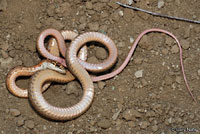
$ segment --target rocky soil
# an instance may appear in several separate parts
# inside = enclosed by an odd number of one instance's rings
[[[200,110],[199,106],[200,100],[200,44],[200,25],[157,17],[152,16],[144,13],[123,8],[113,2],[117,0],[49,0],[0,0],[0,73],[1,77],[0,82],[0,134],[47,134],[51,133],[60,134],[162,134],[186,134],[200,133]],[[107,80],[95,83],[95,97],[91,106],[87,112],[72,121],[60,122],[51,121],[44,118],[37,114],[30,105],[28,100],[16,97],[9,93],[5,84],[6,76],[10,69],[16,66],[32,66],[37,64],[43,59],[38,53],[35,46],[38,35],[45,29],[50,28],[54,28],[58,30],[68,30],[77,31],[79,34],[90,31],[94,31],[103,33],[109,36],[116,43],[119,53],[118,61],[115,69],[123,62],[133,42],[139,34],[144,30],[153,27],[165,29],[173,33],[180,41],[183,48],[183,57],[186,75],[193,93],[198,102],[194,103],[186,88],[180,68],[179,51],[177,45],[173,39],[165,34],[155,33],[151,33],[143,37],[138,46],[134,54],[132,59],[124,71],[114,78]],[[156,1],[146,0],[121,0],[121,2],[152,11],[164,14],[188,18],[196,20],[200,20],[200,2],[197,0],[160,0]],[[82,95],[82,90],[81,86],[76,80],[67,84],[62,85],[57,83],[53,84],[44,95],[48,102],[54,105],[64,107],[70,106],[79,101]],[[101,47],[94,47],[92,44],[89,48],[90,52],[88,61],[93,62],[106,58],[106,51]],[[18,85],[22,87],[28,87],[28,79],[22,78],[17,81]]]

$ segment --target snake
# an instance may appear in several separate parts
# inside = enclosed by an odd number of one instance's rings
[[[66,75],[48,69],[39,71],[34,74],[31,79],[30,87],[28,88],[29,98],[31,103],[36,110],[42,115],[48,118],[55,120],[68,120],[73,119],[79,116],[85,112],[90,106],[93,100],[94,94],[94,89],[93,82],[103,80],[109,79],[117,75],[126,67],[132,56],[139,42],[144,35],[151,32],[157,32],[164,33],[172,37],[176,41],[178,46],[180,50],[180,60],[181,68],[186,86],[188,90],[194,101],[196,101],[189,87],[184,70],[182,54],[182,49],[180,44],[177,38],[171,33],[165,30],[156,28],[151,28],[153,29],[148,29],[144,31],[137,37],[132,46],[126,58],[119,68],[110,73],[103,75],[99,76],[91,77],[86,70],[95,71],[95,67],[97,72],[104,71],[109,68],[108,63],[105,65],[99,64],[102,66],[98,66],[93,64],[89,64],[91,67],[87,67],[88,64],[85,62],[83,62],[77,58],[77,53],[82,46],[87,42],[92,41],[96,41],[101,43],[107,47],[105,41],[106,39],[101,37],[107,37],[99,33],[93,32],[86,33],[77,37],[75,40],[73,40],[68,50],[66,49],[59,32],[55,32],[55,30],[51,29],[44,32],[39,36],[38,41],[37,47],[40,53],[45,57],[49,59],[54,60],[59,63],[66,67],[67,66],[71,73],[67,72]],[[74,76],[79,80],[83,87],[84,92],[81,100],[76,104],[70,107],[64,108],[56,107],[50,104],[46,101],[42,95],[41,89],[44,83],[48,81],[64,82],[70,79],[65,77],[65,75]],[[58,57],[59,56],[54,56],[47,51],[45,51],[44,42],[43,44],[44,40],[48,35],[52,35],[56,38],[60,51],[63,47],[66,52],[60,52],[64,58]],[[108,47],[109,52],[116,51],[112,47]],[[112,65],[117,61],[113,58]],[[106,69],[101,67],[107,67]],[[118,52],[114,52],[115,54]],[[42,34],[45,33],[45,35]],[[109,61],[111,60],[106,60]]]
[[[68,74],[64,75],[62,74],[49,69],[43,70],[37,72],[32,76],[30,85],[28,89],[29,97],[29,99],[33,107],[39,113],[43,116],[49,119],[62,121],[65,120],[70,120],[75,118],[83,114],[90,106],[93,100],[94,96],[94,90],[93,81],[87,71],[96,72],[103,71],[108,69],[113,66],[116,61],[117,57],[117,50],[116,46],[112,40],[107,36],[103,34],[95,32],[88,32],[81,35],[74,39],[67,50],[65,54],[66,61],[66,65],[69,70]],[[83,88],[83,95],[80,101],[76,104],[70,107],[63,108],[54,106],[48,103],[45,99],[42,94],[41,89],[44,83],[49,81],[53,81],[61,83],[65,83],[69,81],[71,81],[71,76],[75,76],[80,82]],[[103,45],[110,51],[114,49],[114,52],[109,53],[109,55],[107,59],[101,63],[95,64],[88,63],[78,59],[77,56],[79,49],[83,47],[87,42],[91,42],[92,41],[98,42]],[[44,42],[44,37],[48,35],[45,30],[45,36],[43,36],[42,42]],[[115,58],[114,59],[111,63],[110,60],[111,58]],[[55,32],[50,34],[52,35],[56,33]],[[53,37],[58,39],[58,35],[57,37]],[[71,73],[69,73],[70,70]]]
[[[34,66],[30,67],[26,67],[20,66],[14,68],[10,70],[7,76],[6,81],[7,89],[14,95],[21,98],[27,98],[28,96],[28,89],[24,89],[17,86],[16,84],[16,80],[18,77],[25,76],[31,76],[38,71],[46,69],[50,69],[58,72],[62,74],[66,74],[66,73],[65,69],[61,67],[61,65],[57,63],[50,60],[43,60],[38,64]],[[48,52],[55,56],[59,56],[59,51],[56,39],[54,38],[50,38],[48,45]],[[67,31],[62,31],[61,33],[65,41],[66,40],[73,40],[78,34],[72,31],[69,31],[65,30]],[[79,54],[78,52],[78,57],[83,60],[86,60],[87,56],[87,46],[83,46],[85,47],[81,48]],[[41,89],[42,93],[43,92],[50,86],[50,82],[48,82],[44,84],[44,85]],[[74,77],[73,77],[68,78],[73,81]]]
[[[88,67],[79,60],[76,55],[80,48],[86,43],[92,41],[100,42],[108,48],[109,52],[116,50],[110,48],[107,43],[103,42],[105,40],[110,39],[106,36],[102,34],[94,32],[88,32],[83,34],[79,36],[72,42],[66,53],[61,54],[67,59],[65,61],[59,57],[51,57],[51,55],[48,55],[47,58],[54,59],[58,59],[57,63],[58,62],[64,65],[69,67],[68,68],[73,75],[79,80],[83,87],[83,95],[81,100],[76,104],[70,107],[64,108],[54,106],[48,103],[42,95],[41,90],[40,90],[44,82],[48,81],[65,82],[67,78],[61,74],[57,72],[50,70],[45,70],[38,72],[34,75],[33,75],[29,90],[29,98],[31,103],[36,110],[42,115],[50,119],[57,120],[70,120],[75,118],[79,116],[85,112],[90,106],[93,100],[94,94],[94,90],[93,81],[103,80],[111,78],[118,74],[125,68],[129,61],[136,47],[142,36],[150,32],[159,32],[167,34],[173,38],[174,38],[178,45],[180,50],[180,61],[185,82],[190,93],[194,100],[195,100],[189,88],[184,71],[182,56],[182,51],[181,46],[177,38],[171,33],[165,30],[155,28],[153,29],[148,29],[141,33],[138,37],[133,44],[129,53],[127,57],[120,67],[115,71],[105,75],[94,77],[90,77],[89,73],[85,70],[94,71],[93,68],[97,68],[98,69],[98,65],[95,65]],[[104,63],[100,63],[100,69],[95,71],[108,69],[109,67],[105,69],[101,67],[106,67],[106,65],[101,65]],[[113,64],[117,60],[113,58]],[[43,49],[40,49],[40,52],[43,53]],[[42,44],[37,43],[40,45]],[[60,45],[62,44],[57,44]],[[116,53],[118,52],[113,52]],[[111,60],[106,60],[109,61]]]

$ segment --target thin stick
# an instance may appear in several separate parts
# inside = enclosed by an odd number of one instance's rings
[[[158,13],[153,12],[139,8],[135,7],[129,6],[125,4],[119,3],[121,2],[117,2],[115,3],[126,8],[128,8],[139,11],[144,12],[151,15],[155,16],[162,17],[166,18],[171,19],[182,21],[193,23],[200,24],[200,21],[192,20],[184,18],[183,18],[172,16],[165,15]]]

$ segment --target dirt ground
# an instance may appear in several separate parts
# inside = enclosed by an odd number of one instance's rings
[[[200,76],[200,25],[151,16],[144,13],[121,7],[114,3],[114,0],[92,0],[90,1],[82,0],[0,0],[0,73],[1,77],[0,82],[0,134],[47,134],[51,133],[60,134],[144,134],[186,134],[200,133],[200,110],[199,106],[200,100],[199,82]],[[58,30],[68,30],[77,31],[79,34],[90,31],[94,31],[101,32],[109,36],[116,44],[119,52],[118,57],[118,61],[115,69],[122,63],[128,53],[133,41],[143,30],[156,27],[164,29],[173,33],[179,40],[183,48],[183,57],[186,75],[193,93],[198,102],[194,103],[186,88],[181,71],[180,66],[179,51],[175,42],[172,38],[164,34],[156,33],[151,33],[142,38],[134,54],[132,59],[124,71],[114,78],[100,82],[94,83],[95,89],[95,95],[93,103],[87,112],[74,120],[63,122],[50,121],[37,114],[30,105],[28,99],[24,99],[13,96],[7,89],[5,82],[7,73],[14,67],[21,65],[24,66],[32,66],[37,64],[43,59],[38,53],[36,49],[36,41],[39,34],[45,29],[50,28],[54,28]],[[200,20],[200,2],[197,0],[164,0],[164,6],[162,1],[140,0],[135,0],[131,5],[164,14],[188,18],[196,20]],[[77,82],[72,82],[62,85],[55,82],[44,94],[46,100],[53,105],[64,107],[70,106],[79,101],[82,95],[82,90],[81,85]],[[100,47],[96,47],[90,46],[89,61],[95,61],[98,59],[104,58],[105,50]],[[29,79],[21,78],[16,83],[21,87],[28,87]]]

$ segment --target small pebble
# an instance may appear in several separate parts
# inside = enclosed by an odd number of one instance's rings
[[[16,51],[14,50],[12,50],[8,52],[8,55],[13,58],[16,56]]]
[[[176,122],[180,122],[179,123],[183,121],[179,116],[176,120]]]
[[[157,114],[153,111],[148,111],[146,114],[147,117],[155,117],[156,115]]]
[[[168,50],[169,49],[165,48],[161,50],[164,55],[167,55],[168,54]]]
[[[136,78],[140,78],[143,77],[143,70],[140,70],[136,71],[134,75],[135,75]]]
[[[199,77],[200,75],[200,69],[197,71],[198,75]]]
[[[173,41],[170,37],[166,37],[165,43],[169,46],[172,46],[173,45]]]
[[[84,30],[86,26],[86,23],[82,23],[77,27],[81,30]]]
[[[9,112],[10,112],[12,116],[16,117],[20,115],[21,114],[19,110],[17,109],[10,109]]]
[[[36,24],[36,28],[39,29],[43,26],[42,25],[41,22],[39,22]]]
[[[142,86],[147,86],[148,84],[148,82],[144,79],[142,79],[141,82],[142,82]]]
[[[101,15],[102,18],[105,18],[109,16],[109,13],[105,12],[102,12]],[[118,14],[121,15],[121,13]]]
[[[129,38],[131,45],[134,41],[134,38],[132,37]]]
[[[93,31],[98,31],[99,29],[99,23],[97,22],[92,22],[94,23],[89,23],[88,25],[90,30]]]
[[[25,126],[30,129],[33,129],[35,126],[34,122],[31,120],[26,120],[25,122]]]
[[[90,120],[90,123],[93,127],[95,125],[97,121],[95,120]]]
[[[0,11],[5,11],[7,8],[7,4],[8,6],[7,1],[8,0],[0,0]]]
[[[5,59],[9,57],[7,52],[3,51],[5,50],[0,50],[2,57]]]
[[[97,130],[98,129],[92,126],[89,128],[90,133],[91,132],[96,132]]]
[[[123,118],[128,121],[133,120],[131,121],[135,121],[135,118],[141,118],[142,116],[139,112],[133,109],[127,109],[127,110],[123,112]]]
[[[189,37],[190,36],[191,24],[189,27],[185,27],[184,31],[185,33],[184,32],[184,37],[185,39]]]
[[[170,124],[174,123],[174,119],[171,117],[167,120],[169,124]]]
[[[106,85],[107,84],[103,81],[99,81],[97,84],[99,89],[104,89],[104,88]]]
[[[137,124],[133,121],[130,121],[127,123],[129,127],[134,128],[136,125]]]
[[[119,11],[119,16],[121,16],[121,18],[124,14],[122,10]]]
[[[165,84],[167,85],[171,85],[172,83],[173,82],[171,77],[167,76],[165,78]]]
[[[173,53],[178,53],[179,51],[179,49],[177,45],[173,45],[175,46],[172,46],[171,51]]]
[[[180,84],[181,83],[181,79],[183,79],[179,76],[176,76],[176,82]]]
[[[120,42],[116,45],[121,48],[124,47],[125,47],[125,42]]]
[[[158,6],[159,10],[160,8],[164,7],[165,2],[163,0],[159,0],[158,2]]]
[[[90,57],[86,60],[90,63],[95,63],[93,64],[98,63],[99,63],[98,58],[97,60],[96,56],[92,56]]]
[[[88,9],[92,9],[93,7],[93,6],[92,2],[88,1],[86,3],[86,8]]]
[[[158,130],[158,126],[157,125],[153,125],[155,126],[152,126],[152,131],[155,132]]]
[[[154,44],[150,36],[146,35],[145,34],[139,43],[139,46],[144,49],[149,50],[151,50],[152,49]]]
[[[106,5],[102,4],[104,3],[98,2],[94,4],[93,9],[98,12],[102,11],[104,6]]]
[[[0,62],[1,64],[0,65],[2,69],[6,69],[10,67],[9,65],[11,65],[13,61],[13,58],[9,58],[11,57],[4,59],[5,58],[0,58]]]
[[[143,121],[139,123],[140,128],[145,129],[150,125],[150,123],[146,121]]]
[[[59,7],[58,5],[56,9],[58,9],[54,11],[56,11],[57,14],[58,12],[58,17],[60,14],[60,17],[64,16],[65,17],[69,16],[71,13],[72,9],[70,3],[66,1],[67,2],[63,2],[62,5],[61,3]]]
[[[50,5],[49,7],[48,5],[47,11],[46,11],[48,15],[49,17],[50,15],[50,17],[54,15],[54,9],[55,9],[54,5]]]
[[[189,41],[185,40],[181,40],[180,42],[182,46],[182,48],[186,50],[189,49],[190,46],[189,43],[190,45]]]
[[[4,44],[0,44],[0,49],[5,50],[3,51],[7,51],[9,46],[8,43],[2,43]]]
[[[120,110],[113,114],[112,119],[115,120],[117,119],[121,111],[121,108]]]
[[[108,28],[108,26],[106,25],[101,25],[100,27],[101,33],[106,34],[106,32]]]
[[[134,59],[134,63],[138,65],[142,64],[143,60],[143,58],[141,57],[137,57]]]
[[[106,59],[106,58],[108,55],[106,50],[102,47],[98,47],[95,52],[95,57],[96,55],[97,59],[103,60]]]
[[[180,0],[175,0],[176,5],[179,6],[180,6],[181,2]]]
[[[131,6],[133,2],[133,0],[126,0],[127,5],[130,5]]]
[[[110,120],[106,119],[102,119],[98,122],[98,126],[104,129],[105,129],[109,128],[112,124],[112,122]]]
[[[193,120],[195,117],[194,113],[193,115],[192,113],[189,117],[191,117],[189,118]]]
[[[73,81],[71,82],[69,82],[66,86],[66,91],[65,91],[67,95],[72,95],[72,94],[76,96],[77,98],[79,95],[79,91],[81,90],[76,90],[81,88],[79,84],[77,83],[79,82]]]
[[[18,118],[20,119],[17,119],[16,125],[19,127],[24,125],[24,119],[22,118]]]

